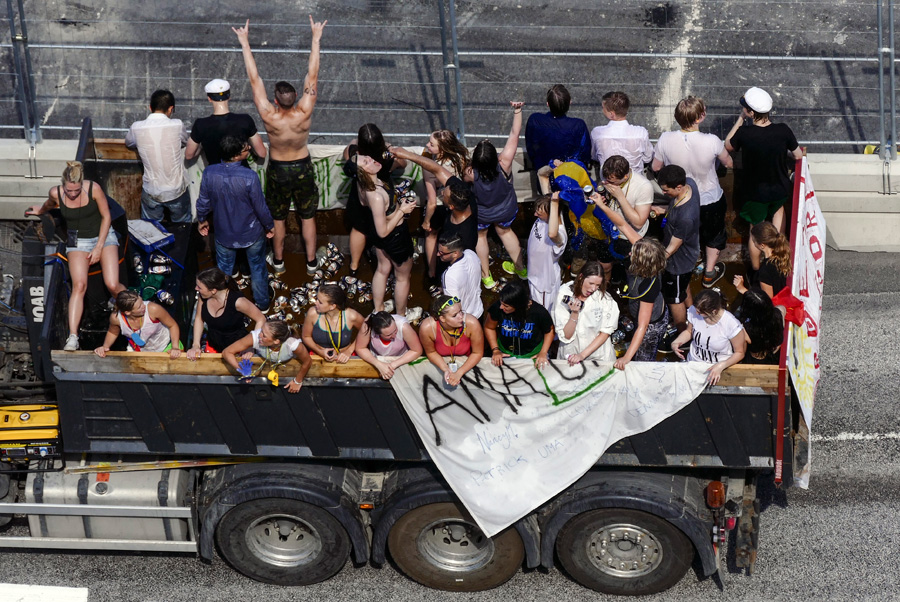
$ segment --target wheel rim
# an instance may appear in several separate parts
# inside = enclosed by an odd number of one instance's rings
[[[448,519],[436,521],[423,528],[417,540],[417,544],[420,554],[431,564],[447,571],[462,572],[474,571],[488,564],[494,555],[494,545],[492,540],[484,535],[482,531],[475,525],[460,519]]]
[[[650,532],[643,528],[630,524],[619,523],[605,526],[592,534],[587,543],[587,555],[593,565],[602,572],[618,578],[636,578],[650,573],[659,566],[663,558],[663,549]]]
[[[274,514],[262,517],[254,521],[246,530],[246,544],[258,557],[271,564],[284,567],[289,567],[307,564],[322,551],[322,542],[319,533],[307,522],[296,516],[283,514]]]

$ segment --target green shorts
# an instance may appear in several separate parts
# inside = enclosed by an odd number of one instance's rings
[[[786,197],[774,202],[746,201],[743,206],[740,212],[740,217],[751,225],[755,225],[763,221],[771,221],[775,213],[788,202]]]
[[[313,219],[317,210],[319,197],[313,165],[310,157],[295,161],[279,161],[270,159],[266,171],[266,201],[273,218],[280,221],[286,219],[292,203],[301,219]]]

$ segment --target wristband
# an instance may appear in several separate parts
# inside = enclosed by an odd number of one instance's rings
[[[492,353],[494,351],[500,351],[500,348],[498,347],[493,347],[492,349]]]

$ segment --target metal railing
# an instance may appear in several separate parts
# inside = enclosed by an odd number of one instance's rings
[[[707,97],[709,114],[705,127],[723,137],[736,113],[736,102],[749,77],[657,82],[653,74],[674,70],[704,72],[723,65],[736,71],[746,64],[798,66],[802,70],[824,68],[835,99],[828,105],[782,104],[779,119],[797,122],[802,145],[861,151],[865,144],[879,145],[883,160],[895,160],[897,139],[893,0],[854,4],[866,9],[848,26],[810,27],[810,42],[792,43],[784,53],[768,47],[757,52],[733,52],[740,47],[714,44],[687,43],[639,44],[651,32],[669,36],[680,26],[686,33],[694,15],[672,15],[666,5],[638,0],[632,5],[647,12],[649,23],[631,28],[606,18],[588,22],[525,24],[474,19],[471,6],[460,16],[454,0],[429,1],[412,5],[416,20],[403,23],[404,35],[389,40],[394,15],[365,13],[361,18],[330,22],[323,44],[322,57],[334,57],[319,79],[334,95],[319,95],[311,142],[345,143],[357,133],[351,122],[376,121],[394,143],[422,143],[430,130],[446,127],[469,139],[505,139],[507,115],[498,102],[517,95],[540,108],[548,83],[529,76],[537,72],[567,84],[576,98],[578,115],[592,125],[603,122],[596,88],[623,89],[640,99],[632,108],[634,122],[648,125],[654,135],[671,127],[674,103],[687,92]],[[178,99],[178,116],[188,122],[209,112],[201,85],[226,71],[233,82],[232,110],[254,113],[236,42],[222,37],[229,24],[223,9],[221,24],[190,20],[153,21],[135,10],[134,20],[77,19],[61,11],[58,19],[45,8],[28,8],[37,14],[25,15],[23,0],[6,0],[10,37],[0,43],[12,56],[8,76],[15,85],[14,102],[0,106],[0,135],[18,131],[34,145],[44,136],[73,138],[85,113],[93,113],[97,133],[119,136],[146,112],[145,90],[170,86]],[[301,77],[308,51],[303,23],[277,22],[254,24],[253,48],[268,81]],[[783,97],[813,98],[820,88],[781,74]],[[170,68],[166,74],[139,73],[135,66],[144,55],[148,66],[190,62],[190,70]],[[168,44],[138,43],[134,32],[166,28]],[[710,36],[766,31],[765,25],[729,29],[714,25],[700,33]],[[84,90],[90,82],[123,93],[97,98]],[[878,109],[870,102],[851,103],[849,97],[879,95]],[[684,12],[701,3],[719,11],[720,1],[700,0],[684,6]],[[810,10],[832,5],[828,2],[792,2]],[[828,130],[802,127],[816,121],[839,124]],[[867,23],[869,7],[876,8],[877,31]],[[124,65],[118,70],[106,64],[112,51]],[[632,78],[619,75],[624,66],[639,65]],[[844,38],[857,41],[846,55],[840,54]],[[541,46],[525,42],[541,36],[549,41]],[[329,8],[325,0],[316,9],[338,11],[338,4]],[[41,59],[37,73],[32,64],[32,52]],[[559,69],[559,64],[574,61],[572,70]],[[654,95],[664,86],[668,87],[658,100]],[[865,53],[870,37],[874,53]],[[815,41],[833,37],[832,45]],[[352,61],[358,69],[341,68]],[[604,45],[605,38],[623,41]],[[34,37],[26,35],[26,22]]]

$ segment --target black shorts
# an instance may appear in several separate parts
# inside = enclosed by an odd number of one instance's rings
[[[727,239],[725,225],[725,220],[727,208],[727,204],[724,192],[721,197],[717,202],[700,206],[700,222],[699,235],[701,247],[723,250],[726,245]]]
[[[616,239],[612,244],[611,250],[609,240],[599,240],[586,235],[579,250],[573,252],[573,257],[579,259],[586,261],[599,261],[606,264],[613,263],[627,259],[630,254],[632,245],[628,240],[622,239]],[[613,256],[613,251],[622,257]]]
[[[687,289],[690,283],[693,273],[689,272],[677,275],[664,271],[661,284],[662,292],[665,302],[671,305],[679,304],[685,302]]]

